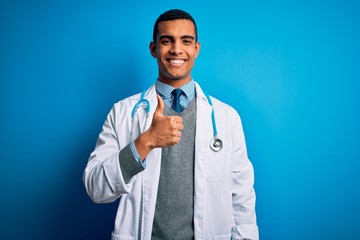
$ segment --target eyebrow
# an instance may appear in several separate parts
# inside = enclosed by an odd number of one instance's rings
[[[195,37],[191,35],[184,35],[179,38],[181,39],[193,39],[194,41]],[[173,36],[169,35],[161,35],[160,37],[160,41],[161,40],[165,38],[168,38],[173,40],[174,38]]]

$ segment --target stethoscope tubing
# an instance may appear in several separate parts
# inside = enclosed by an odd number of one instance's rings
[[[131,113],[131,118],[133,119],[136,112],[140,105],[144,103],[145,104],[145,108],[144,108],[148,114],[150,111],[150,103],[145,97],[146,90],[144,90],[141,95],[141,98],[134,106]]]

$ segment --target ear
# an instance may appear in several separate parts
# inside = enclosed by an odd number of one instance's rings
[[[149,49],[151,54],[155,59],[156,57],[156,45],[153,41],[151,43],[150,41]]]
[[[196,55],[195,53],[195,57],[196,59],[200,51],[200,42],[196,42],[195,47]]]

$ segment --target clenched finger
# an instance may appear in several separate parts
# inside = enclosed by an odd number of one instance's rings
[[[183,130],[184,127],[182,123],[177,123],[176,125],[178,130],[180,131]]]
[[[177,116],[171,116],[172,120],[177,123],[182,123],[183,121],[183,119],[181,117]]]

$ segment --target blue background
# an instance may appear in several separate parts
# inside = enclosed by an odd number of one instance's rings
[[[360,4],[355,1],[307,1],[217,1],[213,3],[188,1],[109,1],[7,1],[0,2],[0,82],[1,116],[0,121],[1,145],[0,189],[1,193],[0,216],[0,239],[109,239],[113,227],[117,203],[96,206],[87,196],[82,181],[82,173],[107,113],[115,102],[127,96],[141,91],[154,82],[157,76],[157,65],[147,49],[152,37],[153,24],[159,14],[171,8],[181,8],[191,13],[197,21],[202,48],[192,75],[207,92],[234,106],[242,116],[250,158],[255,166],[258,222],[262,239],[294,240],[301,239],[360,239],[360,187],[359,105],[360,101]]]

